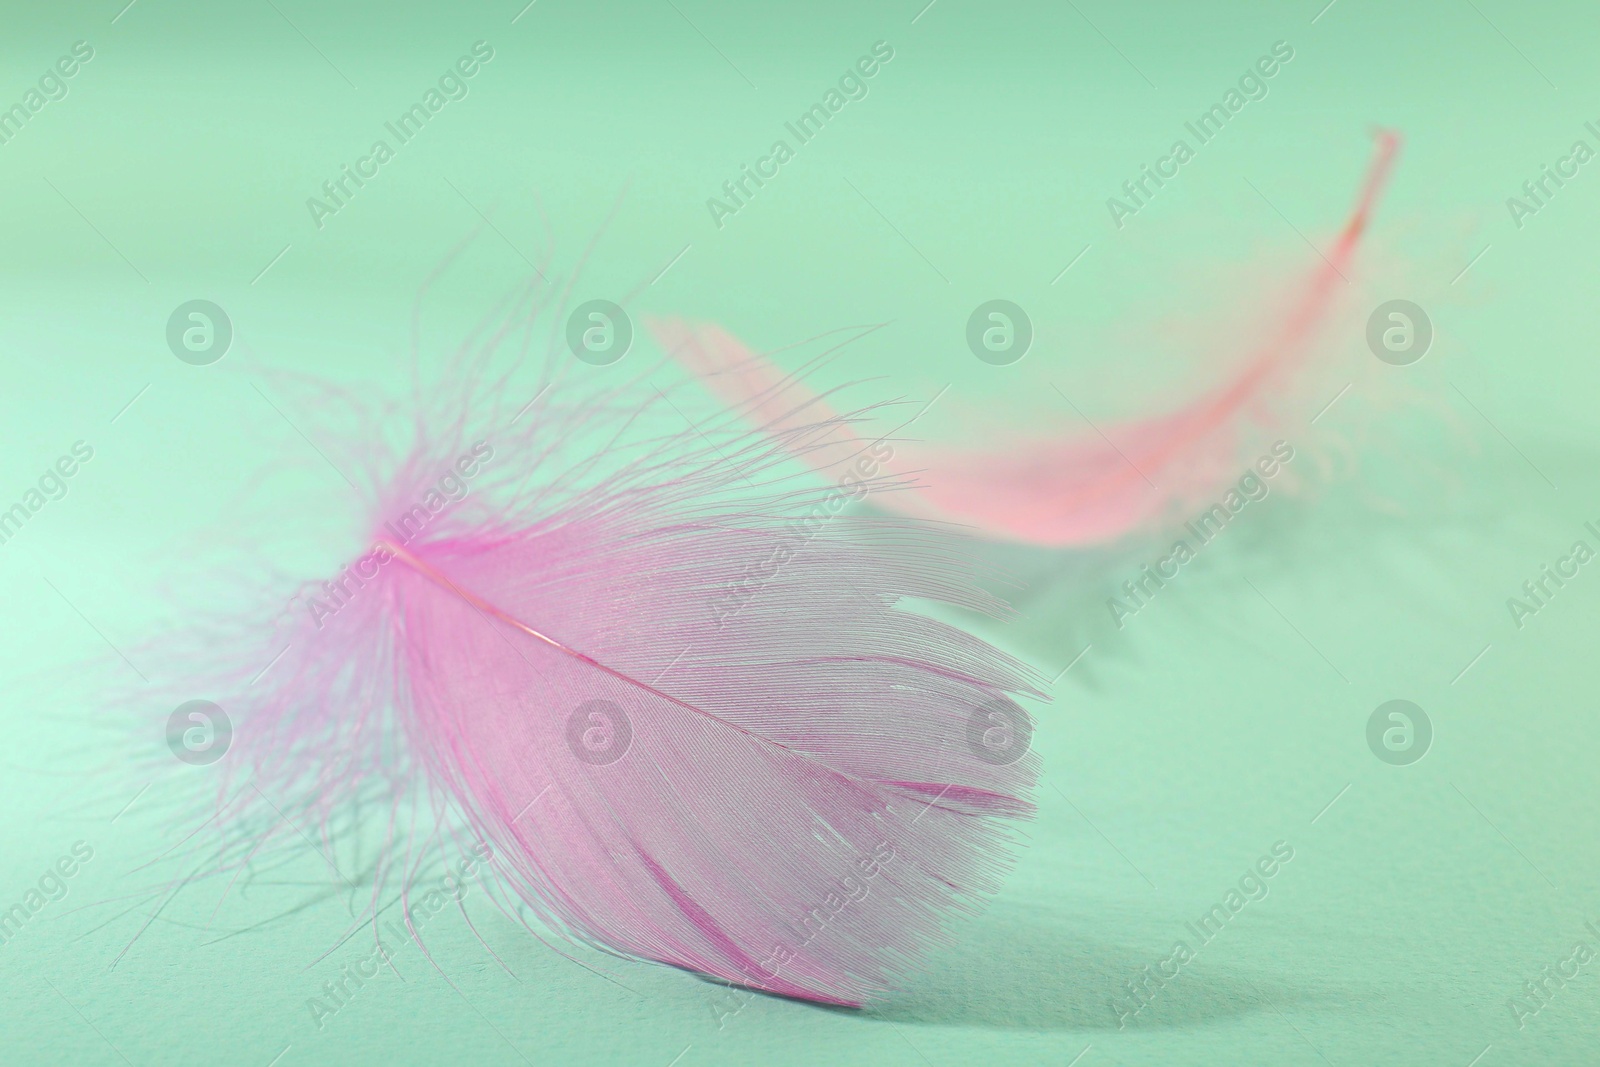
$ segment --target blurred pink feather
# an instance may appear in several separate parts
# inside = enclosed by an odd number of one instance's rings
[[[1009,442],[1003,448],[965,449],[926,447],[914,455],[923,476],[915,491],[882,495],[873,503],[907,514],[967,524],[988,538],[1051,546],[1070,546],[1109,541],[1162,520],[1236,478],[1243,429],[1252,424],[1271,424],[1275,400],[1303,371],[1392,168],[1400,144],[1397,134],[1379,131],[1376,151],[1352,212],[1329,252],[1316,264],[1280,323],[1229,379],[1168,414],[1109,424],[1096,431]],[[827,401],[715,324],[668,319],[647,323],[655,338],[720,399],[769,432],[784,435],[805,424],[834,418]],[[845,421],[838,422],[825,446],[808,448],[807,460],[825,471],[867,447]],[[906,471],[912,466],[902,460],[888,469]]]

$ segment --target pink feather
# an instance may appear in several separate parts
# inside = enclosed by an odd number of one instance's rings
[[[411,803],[492,843],[498,875],[546,924],[599,947],[786,996],[853,1006],[887,989],[945,934],[951,912],[971,911],[999,887],[1013,847],[1012,821],[1029,816],[1038,760],[1026,746],[1033,725],[1008,694],[1042,695],[1031,669],[914,606],[933,602],[1003,616],[1006,605],[968,586],[945,541],[915,521],[838,517],[839,494],[820,487],[771,440],[726,426],[686,427],[669,395],[556,381],[523,408],[534,387],[487,373],[488,356],[510,333],[510,320],[474,359],[457,359],[443,389],[422,390],[403,446],[324,438],[322,447],[341,469],[358,466],[366,502],[361,555],[331,581],[301,590],[284,653],[256,683],[249,680],[277,648],[257,640],[238,668],[209,677],[210,694],[239,721],[223,790],[235,825],[261,802],[330,836],[357,799],[381,787],[390,801],[389,847],[374,877],[372,912],[388,873],[405,867],[394,846]],[[435,511],[428,491],[471,470],[466,498]],[[265,836],[229,851],[239,869],[264,845]],[[294,838],[268,813],[269,833]]]
[[[913,457],[924,475],[915,492],[898,492],[873,499],[876,505],[916,516],[964,523],[988,538],[1049,546],[1070,546],[1109,541],[1167,518],[1238,476],[1240,442],[1251,423],[1272,421],[1273,400],[1303,371],[1386,182],[1400,145],[1396,134],[1383,130],[1353,211],[1327,255],[1319,260],[1265,343],[1247,355],[1232,377],[1168,414],[1111,424],[1075,435],[1015,440],[984,449],[925,448]],[[724,402],[770,432],[783,434],[808,423],[835,418],[825,400],[717,325],[671,319],[647,323],[657,340]],[[806,459],[827,471],[867,446],[842,419],[824,447],[808,447]],[[889,470],[910,471],[913,464],[903,459]]]

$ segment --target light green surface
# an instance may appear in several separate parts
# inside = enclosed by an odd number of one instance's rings
[[[1504,202],[1600,120],[1594,11],[1563,3],[1265,4],[879,4],[569,3],[432,5],[180,2],[16,7],[0,28],[0,105],[14,100],[79,39],[95,56],[1,151],[0,500],[9,505],[80,438],[96,455],[0,554],[1,907],[18,900],[80,839],[95,855],[0,953],[0,1063],[462,1064],[786,1064],[1589,1064],[1597,1054],[1595,964],[1518,1030],[1506,1002],[1600,925],[1593,637],[1600,582],[1589,565],[1519,631],[1505,601],[1600,519],[1591,327],[1600,181],[1593,161],[1518,230]],[[918,427],[929,439],[1030,413],[1079,425],[1039,383],[1060,382],[1098,411],[1153,401],[1184,345],[1149,345],[1154,319],[1241,321],[1266,309],[1261,282],[1308,265],[1341,219],[1378,122],[1403,131],[1407,149],[1377,227],[1382,295],[1423,302],[1442,329],[1429,358],[1405,371],[1377,366],[1362,344],[1360,308],[1330,348],[1332,396],[1344,367],[1361,386],[1311,426],[1317,403],[1284,432],[1312,454],[1371,430],[1344,488],[1301,502],[1277,493],[1117,634],[1107,626],[1104,586],[1071,570],[1026,599],[1022,622],[985,631],[1054,675],[1085,647],[1035,736],[1048,771],[1030,843],[1002,897],[898,997],[865,1015],[759,998],[718,1028],[716,988],[665,967],[565,960],[469,896],[466,906],[513,979],[449,912],[427,934],[445,982],[412,945],[319,1031],[305,1001],[360,951],[354,940],[317,964],[350,919],[314,854],[212,913],[219,886],[182,897],[111,967],[144,919],[118,915],[132,868],[172,842],[162,807],[207,773],[175,765],[124,814],[145,779],[102,772],[119,726],[152,709],[84,700],[48,672],[145,641],[169,594],[205,599],[188,546],[236,531],[282,566],[342,527],[343,487],[251,388],[272,367],[322,373],[348,384],[395,378],[416,285],[489,212],[494,218],[425,304],[424,335],[434,349],[458,338],[543,248],[541,199],[560,263],[570,264],[626,186],[626,198],[586,271],[585,294],[613,296],[650,280],[637,309],[715,319],[759,345],[781,345],[851,323],[892,322],[827,372],[836,380],[879,377],[874,396],[951,394]],[[1104,202],[1279,39],[1296,58],[1122,230],[1113,229]],[[720,230],[704,203],[880,39],[896,50],[869,87]],[[320,231],[304,202],[480,39],[495,58]],[[1295,855],[1146,1010],[1121,1029],[1109,1003],[1280,840]],[[984,367],[962,345],[966,313],[996,295],[1028,307],[1039,337],[1018,368]],[[213,368],[182,365],[162,340],[168,313],[197,296],[225,306],[238,331],[233,352]],[[1388,767],[1366,749],[1367,716],[1394,697],[1425,707],[1436,734],[1421,763]],[[282,456],[304,466],[298,479],[238,503],[246,478]],[[1002,559],[1035,578],[1062,561],[1012,552]],[[1080,566],[1119,582],[1144,555]]]

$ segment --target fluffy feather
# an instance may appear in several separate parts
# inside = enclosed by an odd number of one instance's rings
[[[255,805],[325,831],[378,786],[391,804],[389,842],[408,834],[404,812],[412,804],[492,843],[497,874],[546,924],[597,946],[785,996],[853,1006],[886,989],[945,933],[946,920],[997,890],[1011,857],[1014,820],[1029,816],[1038,758],[1026,746],[1033,725],[1011,696],[1043,696],[1031,669],[917,607],[932,602],[1003,616],[1006,605],[968,586],[945,540],[913,521],[841,517],[843,498],[792,462],[784,445],[729,426],[687,426],[671,397],[641,386],[597,388],[578,378],[545,388],[487,371],[494,352],[522,321],[507,320],[475,358],[457,360],[440,389],[420,389],[401,445],[323,436],[321,449],[361,484],[365,551],[328,582],[307,584],[295,601],[285,653],[254,681],[277,646],[257,638],[234,669],[206,676],[205,688],[238,722],[222,791],[236,824]],[[373,901],[398,862],[392,847],[374,877]],[[261,848],[265,837],[229,851],[236,870]],[[318,411],[331,412],[335,394],[318,391]]]

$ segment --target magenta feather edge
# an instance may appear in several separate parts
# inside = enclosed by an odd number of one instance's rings
[[[1033,669],[921,609],[931,603],[1004,617],[1009,607],[972,584],[974,566],[948,528],[915,520],[840,514],[850,502],[904,483],[854,475],[831,487],[793,458],[840,426],[836,415],[771,436],[741,428],[734,414],[686,425],[680,402],[640,381],[595,389],[601,375],[552,358],[534,383],[516,342],[563,304],[536,282],[489,335],[458,352],[435,385],[415,384],[401,444],[357,398],[316,383],[276,381],[275,391],[306,390],[288,409],[322,422],[351,405],[370,437],[311,431],[320,449],[362,493],[366,533],[351,563],[330,579],[306,583],[276,628],[218,620],[203,638],[218,666],[183,678],[229,711],[235,734],[218,783],[218,872],[236,878],[272,839],[292,845],[300,827],[331,843],[343,828],[371,830],[372,797],[390,807],[364,924],[374,936],[385,885],[410,886],[418,841],[475,838],[487,847],[502,909],[606,951],[678,967],[755,990],[852,1007],[888,990],[948,933],[952,913],[973,912],[998,889],[1013,857],[1017,821],[1030,816],[1039,761],[1028,745],[1033,722],[1013,698],[1045,696]]]

